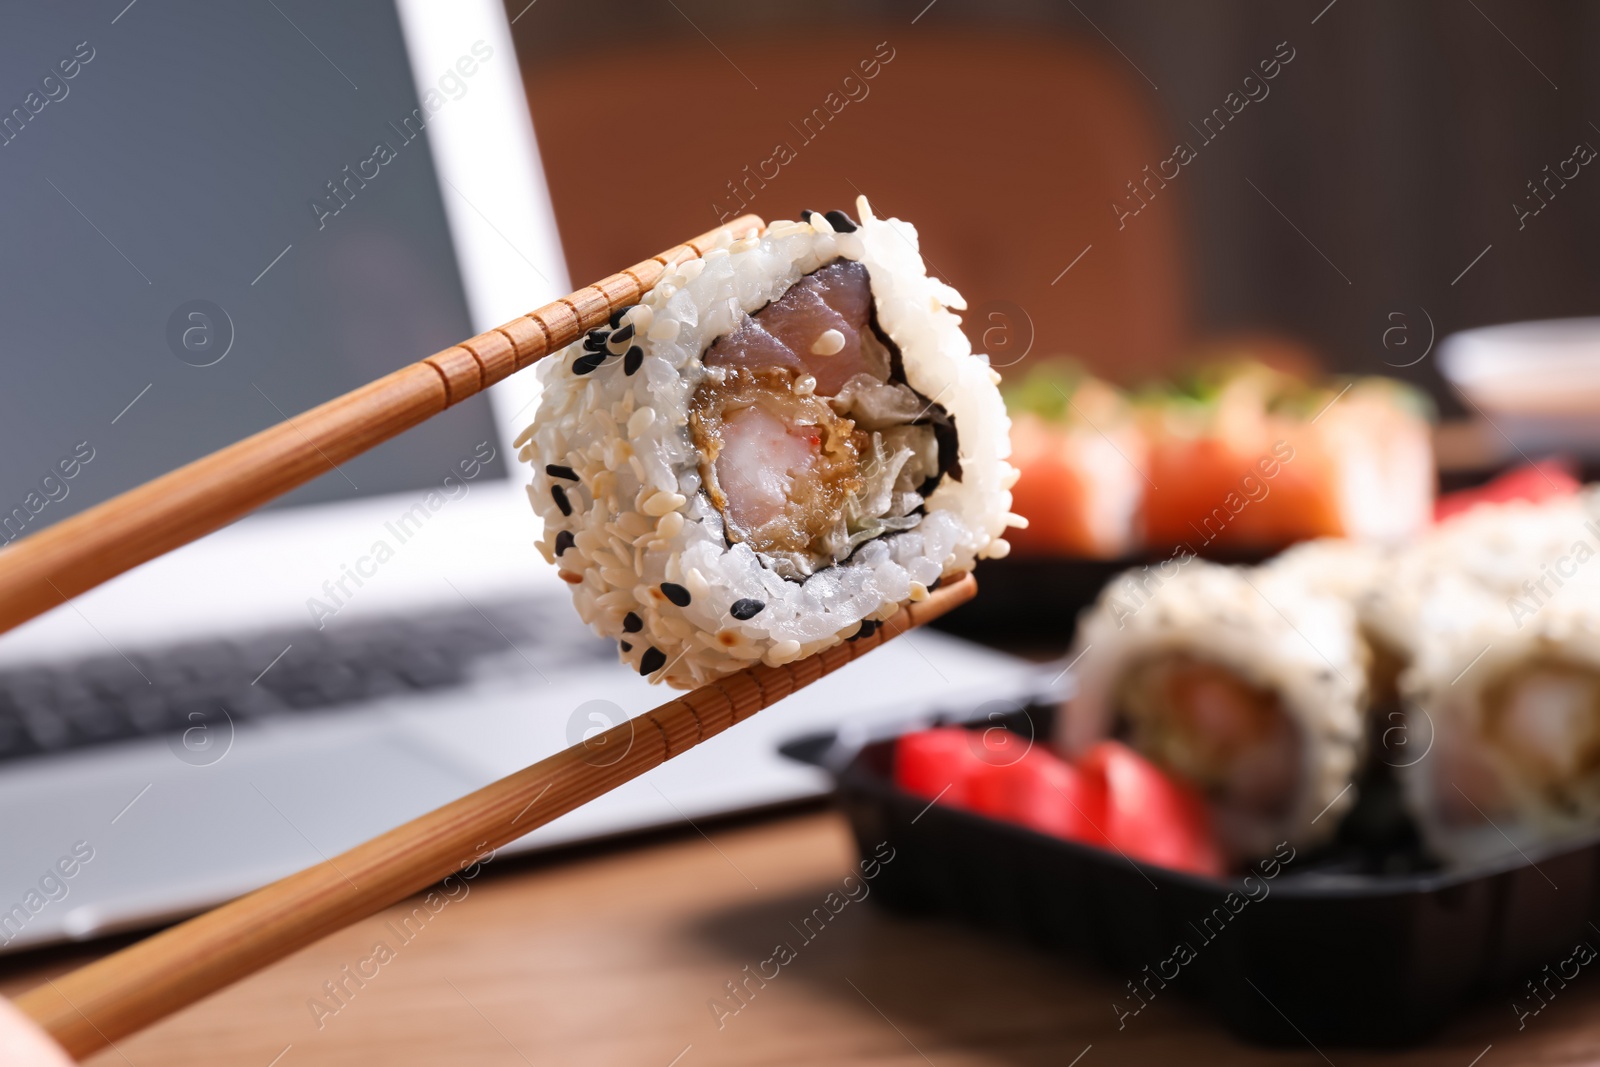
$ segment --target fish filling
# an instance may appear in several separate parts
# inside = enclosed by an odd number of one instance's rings
[[[1485,714],[1480,728],[1486,744],[1515,767],[1524,785],[1538,793],[1556,810],[1577,810],[1580,787],[1600,769],[1600,673],[1575,664],[1551,660],[1530,663],[1485,688],[1483,702]]]
[[[1159,764],[1197,786],[1220,805],[1245,815],[1276,816],[1286,813],[1295,799],[1295,786],[1302,772],[1298,730],[1275,693],[1251,684],[1220,665],[1184,655],[1174,655],[1148,662],[1130,672],[1121,684],[1120,703],[1133,746]]]
[[[918,525],[925,500],[946,473],[960,480],[954,418],[906,382],[899,351],[876,325],[868,271],[860,262],[838,259],[803,277],[783,294],[716,340],[702,356],[707,375],[690,402],[689,421],[706,493],[721,514],[728,543],[747,543],[779,575],[795,581],[842,562],[863,542]]]

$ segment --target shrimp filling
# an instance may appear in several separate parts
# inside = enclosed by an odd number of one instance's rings
[[[785,293],[716,340],[703,356],[707,376],[690,401],[689,423],[706,492],[723,517],[727,541],[747,543],[779,575],[795,581],[846,559],[857,546],[878,536],[912,528],[920,521],[924,501],[945,474],[960,480],[954,420],[943,407],[922,396],[905,381],[899,352],[875,324],[868,271],[861,263],[839,259],[802,278]]]
[[[1516,768],[1524,782],[1557,808],[1576,807],[1569,793],[1600,769],[1600,674],[1570,663],[1546,661],[1526,665],[1524,669],[1485,688],[1483,705],[1485,713],[1481,728],[1485,741]]]
[[[1172,655],[1145,663],[1127,674],[1121,685],[1120,704],[1135,747],[1161,765],[1198,786],[1222,806],[1243,813],[1271,816],[1285,813],[1292,803],[1302,767],[1298,731],[1276,694],[1250,684],[1222,666],[1184,655]]]

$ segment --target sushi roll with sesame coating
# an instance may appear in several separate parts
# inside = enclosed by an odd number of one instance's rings
[[[770,224],[763,233],[724,234],[707,254],[668,269],[642,300],[537,368],[542,394],[534,420],[518,439],[520,458],[534,467],[528,497],[545,524],[538,548],[570,585],[580,617],[600,634],[616,640],[622,659],[649,679],[688,689],[755,662],[782,665],[859,635],[977,560],[1006,554],[1014,469],[1007,462],[1009,428],[995,373],[960,330],[961,295],[926,274],[911,225],[874,217],[864,197],[858,200],[859,222],[838,211]]]
[[[1243,863],[1268,853],[1285,840],[1298,849],[1327,842],[1354,801],[1352,786],[1365,748],[1366,654],[1350,605],[1288,574],[1211,564],[1186,555],[1115,579],[1081,618],[1073,655],[1078,681],[1056,739],[1068,755],[1083,751],[1105,737],[1118,737],[1206,797],[1219,843],[1231,860]]]
[[[1408,801],[1430,849],[1442,859],[1462,864],[1516,858],[1517,851],[1591,832],[1600,824],[1600,597],[1600,578],[1589,569],[1600,550],[1600,498],[1593,487],[1579,494],[1530,503],[1481,504],[1446,521],[1405,554],[1376,602],[1388,609],[1391,630],[1410,656],[1399,683],[1408,734],[1420,754],[1397,766]]]

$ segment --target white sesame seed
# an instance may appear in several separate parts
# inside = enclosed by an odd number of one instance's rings
[[[627,422],[627,432],[630,438],[637,438],[642,434],[654,423],[656,415],[655,409],[651,407],[643,407],[634,412]]]
[[[686,497],[680,494],[672,492],[657,491],[642,503],[641,509],[645,514],[656,517],[663,516],[683,506],[686,502]]]
[[[813,355],[829,356],[837,354],[844,349],[845,337],[841,331],[831,328],[822,332],[813,343],[810,350]]]
[[[705,597],[710,591],[709,584],[703,574],[696,568],[690,567],[685,574],[685,584],[695,598]]]

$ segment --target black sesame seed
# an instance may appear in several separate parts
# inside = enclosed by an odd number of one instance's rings
[[[605,350],[605,340],[596,341],[591,337],[586,337],[582,343],[582,348],[585,353],[600,351]]]
[[[661,592],[675,605],[681,607],[687,607],[691,601],[691,594],[683,585],[667,582],[660,585]]]
[[[817,213],[809,209],[800,211],[801,221],[810,222],[811,216]]]
[[[573,373],[580,376],[591,373],[600,367],[608,357],[609,353],[601,352],[586,353],[573,361]]]
[[[623,622],[623,628],[626,633],[635,633],[640,631],[643,627],[643,621],[640,616],[635,613],[630,611],[625,616]]]
[[[666,655],[661,650],[652,646],[644,652],[640,660],[639,673],[644,676],[654,673],[666,664]]]
[[[580,481],[579,477],[575,471],[569,466],[554,464],[547,464],[545,468],[546,473],[550,476],[563,478],[574,481]]]
[[[836,232],[845,233],[855,232],[859,228],[856,222],[843,211],[835,210],[826,212],[824,216]]]
[[[555,542],[555,553],[558,557],[575,545],[575,539],[574,534],[570,531],[562,530],[556,535]]]
[[[609,318],[609,326],[613,329],[617,328],[628,311],[637,305],[627,305],[612,312]]]
[[[630,376],[639,370],[642,365],[643,355],[642,347],[633,344],[628,350],[624,357],[624,374]]]
[[[550,490],[552,498],[565,517],[572,515],[572,506],[563,488],[558,485],[552,485]]]
[[[609,339],[612,344],[628,342],[633,336],[635,331],[633,325],[630,323],[613,331]]]
[[[585,339],[585,344],[590,347],[595,348],[602,347],[609,335],[610,331],[606,328],[597,328],[587,332]]]
[[[633,647],[628,641],[619,641],[619,646],[622,652],[625,653],[631,652]]]
[[[857,632],[846,640],[853,641],[872,636],[881,626],[881,622],[870,620],[864,620],[861,624]]]
[[[729,609],[730,615],[735,619],[741,621],[749,620],[762,612],[766,606],[765,602],[757,599],[749,598],[743,598],[734,602]]]

